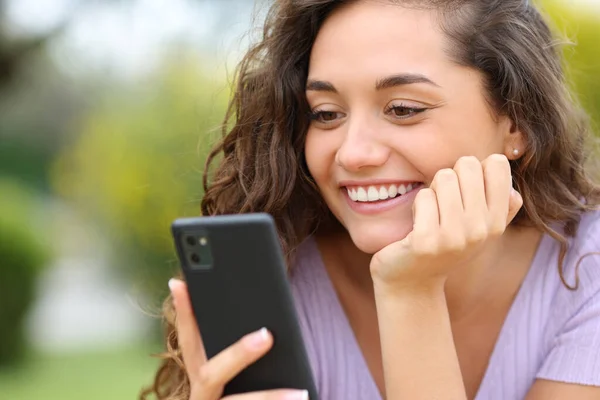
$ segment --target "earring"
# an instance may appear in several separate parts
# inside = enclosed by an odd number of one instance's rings
[[[519,150],[515,148],[512,153],[515,157],[519,155]]]

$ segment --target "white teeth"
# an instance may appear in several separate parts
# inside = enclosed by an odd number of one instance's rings
[[[358,197],[356,189],[352,188],[353,189],[348,189],[348,193],[351,200],[356,201],[358,200]]]
[[[371,186],[368,189],[367,196],[368,194],[368,200],[371,201],[375,201],[379,200],[379,192],[375,187]]]
[[[380,200],[384,200],[389,198],[388,190],[384,187],[382,186],[379,191],[379,198]]]
[[[360,187],[359,187],[357,191],[357,200],[361,202],[365,202],[368,201],[367,194],[366,190],[364,188]]]
[[[390,199],[391,198],[396,197],[397,193],[398,195],[398,190],[397,186],[393,184],[393,185],[390,186],[388,190]]]
[[[346,188],[348,192],[348,195],[352,201],[365,202],[374,202],[394,198],[399,195],[403,195],[411,191],[417,184],[398,185],[392,184],[387,187],[382,185],[378,188],[374,186]]]

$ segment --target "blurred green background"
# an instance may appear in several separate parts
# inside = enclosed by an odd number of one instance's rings
[[[158,362],[149,355],[162,351],[156,314],[167,291],[166,282],[177,270],[169,234],[169,223],[176,217],[198,215],[204,157],[216,136],[230,90],[230,74],[252,35],[267,0],[257,8],[251,0],[0,0],[0,400],[135,399],[141,386],[150,382]],[[562,33],[576,44],[565,51],[574,88],[595,121],[600,119],[600,0],[546,0],[541,2]]]

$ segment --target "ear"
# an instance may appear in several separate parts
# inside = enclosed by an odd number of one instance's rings
[[[516,160],[522,157],[526,150],[527,145],[525,136],[518,127],[516,123],[512,119],[505,115],[499,125],[501,132],[500,132],[504,139],[504,153],[509,160]]]

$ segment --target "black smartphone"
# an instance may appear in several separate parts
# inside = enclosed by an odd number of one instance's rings
[[[207,356],[211,358],[247,334],[265,327],[271,332],[274,338],[273,348],[262,358],[244,370],[225,387],[224,395],[283,388],[308,390],[310,400],[318,399],[290,289],[284,259],[272,217],[268,214],[256,213],[179,219],[172,223],[172,232],[180,264],[187,283],[192,306],[201,333]]]

